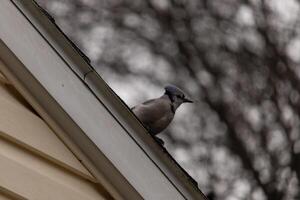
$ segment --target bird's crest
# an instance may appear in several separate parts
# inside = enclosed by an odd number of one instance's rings
[[[164,88],[166,92],[167,93],[168,93],[172,95],[184,95],[184,92],[180,89],[177,87],[173,85],[168,85]]]

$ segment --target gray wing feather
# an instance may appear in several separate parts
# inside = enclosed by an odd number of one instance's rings
[[[150,123],[154,122],[163,117],[166,112],[166,109],[163,101],[159,99],[152,99],[143,103],[132,108],[132,110],[140,120],[144,123]]]

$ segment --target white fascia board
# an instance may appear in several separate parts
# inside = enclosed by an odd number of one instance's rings
[[[93,71],[83,76],[92,69],[78,54],[63,35],[56,28],[40,11],[32,1],[13,0],[0,1],[0,38],[21,63],[23,67],[7,70],[7,74],[18,75],[18,80],[27,85],[27,91],[31,93],[29,85],[40,84],[36,92],[44,88],[44,102],[39,101],[40,105],[51,100],[52,108],[47,108],[47,105],[42,105],[43,109],[53,118],[62,118],[57,122],[64,130],[68,130],[61,121],[65,119],[61,115],[67,115],[70,124],[74,124],[73,132],[78,132],[78,134],[69,133],[85,153],[89,153],[90,145],[97,149],[93,151],[96,155],[89,155],[91,160],[97,160],[97,152],[103,153],[102,157],[106,157],[114,168],[119,171],[116,176],[121,175],[127,180],[134,194],[135,190],[142,198],[149,199],[201,199],[205,198],[199,190],[193,186],[183,172],[164,154],[162,150],[145,131],[129,110],[122,103],[99,76]],[[55,109],[60,108],[60,117],[50,113]],[[120,194],[126,198],[126,190],[119,189]],[[22,80],[22,73],[33,77]],[[114,180],[109,181],[114,185],[118,184]],[[42,98],[36,93],[35,98]],[[110,174],[103,174],[109,179]],[[30,84],[30,80],[35,81]],[[49,99],[45,100],[48,95]]]

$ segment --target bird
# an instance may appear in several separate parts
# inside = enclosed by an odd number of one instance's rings
[[[186,103],[193,103],[193,101],[186,97],[183,91],[174,85],[168,85],[164,88],[165,92],[160,98],[151,99],[133,107],[131,109],[136,116],[142,123],[149,133],[155,136],[165,130],[172,121],[174,117],[176,111],[181,104]]]

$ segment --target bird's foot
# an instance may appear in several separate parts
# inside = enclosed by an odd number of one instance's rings
[[[156,136],[154,136],[154,138],[160,145],[164,145],[164,141],[158,137]]]

